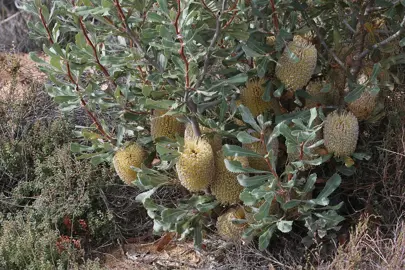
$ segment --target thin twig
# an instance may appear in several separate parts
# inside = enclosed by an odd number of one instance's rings
[[[98,120],[93,114],[93,113],[88,110],[87,108],[87,104],[83,98],[81,96],[80,98],[80,102],[83,108],[92,120],[93,122],[96,126],[99,131],[107,140],[111,141],[112,139],[112,137],[105,132],[102,126]],[[67,74],[70,80],[75,86],[75,90],[79,93],[80,92],[79,88],[80,89],[78,82],[75,81],[72,75],[70,67],[69,62],[66,62]]]
[[[22,13],[19,11],[17,12],[11,16],[0,22],[0,26],[5,23],[11,20],[15,17],[16,17]]]
[[[206,53],[204,63],[202,74],[200,76],[195,85],[195,89],[197,89],[201,86],[202,82],[204,79],[208,70],[210,55],[211,57],[211,52],[216,44],[221,32],[221,17],[223,12],[224,12],[226,1],[224,0],[222,4],[222,8],[216,18],[216,28],[215,33],[211,41]]]
[[[43,25],[46,30],[48,35],[48,39],[52,46],[54,43],[54,42],[52,38],[51,33],[44,17],[42,12],[42,8],[40,6],[39,10],[40,18]]]

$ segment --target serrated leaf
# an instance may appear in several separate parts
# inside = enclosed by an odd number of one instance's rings
[[[290,221],[282,220],[278,222],[277,221],[277,226],[278,230],[284,233],[287,233],[291,231],[292,229],[292,227],[293,221]]]
[[[260,133],[261,132],[261,128],[259,126],[256,122],[252,114],[248,108],[243,105],[239,105],[238,109],[241,115],[244,122],[248,124],[254,129],[258,132]]]
[[[264,251],[268,246],[275,230],[276,226],[277,225],[273,225],[271,226],[259,236],[259,249],[260,251]]]
[[[256,157],[260,158],[264,157],[262,155],[248,149],[240,147],[241,146],[225,144],[222,148],[225,156],[239,156]]]
[[[326,198],[331,194],[340,186],[341,182],[341,178],[339,174],[335,173],[326,183],[325,186],[321,192],[317,197],[316,200]]]
[[[274,179],[274,176],[270,174],[260,175],[250,177],[244,174],[239,174],[237,177],[237,179],[240,185],[244,187],[257,187],[261,185],[266,182],[271,181],[269,180]]]
[[[257,73],[258,77],[263,78],[266,74],[268,70],[268,65],[270,61],[268,58],[269,57],[263,57],[257,60]]]
[[[230,172],[237,173],[268,173],[268,171],[257,170],[252,168],[244,168],[239,161],[233,161],[226,159],[224,159],[224,162],[226,167]]]
[[[310,175],[307,179],[304,187],[302,191],[302,192],[307,193],[313,190],[315,184],[317,179],[317,175],[318,174],[314,173]]]
[[[163,210],[161,214],[162,220],[165,223],[175,223],[183,217],[187,212],[188,211],[177,209],[168,208],[164,210]]]
[[[157,188],[154,188],[150,190],[139,194],[139,195],[136,196],[135,200],[144,204],[147,199],[148,199],[156,192]]]
[[[270,201],[265,201],[260,207],[258,212],[254,215],[255,220],[260,221],[269,215],[269,214],[271,203]]]
[[[261,140],[251,135],[245,131],[242,131],[237,134],[237,138],[239,141],[240,142],[244,144],[250,144],[255,142],[259,142]]]
[[[157,1],[159,5],[160,10],[161,10],[166,14],[170,13],[169,12],[168,7],[167,0],[157,0]]]

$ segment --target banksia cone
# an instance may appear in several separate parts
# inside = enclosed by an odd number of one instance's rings
[[[358,99],[350,103],[348,103],[348,107],[349,111],[353,113],[357,118],[359,120],[364,120],[368,119],[376,106],[377,102],[377,95],[373,95],[371,92],[366,89],[361,95]]]
[[[238,173],[233,173],[227,170],[224,162],[225,156],[223,154],[222,150],[216,153],[215,164],[216,168],[215,172],[215,176],[211,185],[211,190],[214,195],[219,202],[224,205],[231,204],[235,204],[240,201],[239,196],[242,191],[243,191],[243,187],[238,183],[237,178]],[[229,160],[235,160],[240,162],[243,167],[247,167],[249,166],[247,157],[226,157]]]
[[[294,36],[293,41],[288,44],[278,62],[276,68],[276,75],[285,85],[287,89],[294,91],[303,88],[309,81],[315,69],[317,60],[317,51],[314,45],[311,44],[311,43],[299,36]],[[299,58],[299,62],[294,62],[289,56],[292,53]]]
[[[262,78],[260,79],[251,79],[246,83],[246,87],[241,90],[240,97],[241,103],[245,106],[249,108],[254,117],[255,117],[271,109],[276,112],[279,110],[279,106],[278,102],[275,98],[271,98],[269,102],[264,101],[262,98],[265,92],[265,88],[263,85],[266,81]]]
[[[178,121],[177,120],[174,116],[164,115],[164,111],[155,110],[154,116],[151,119],[151,134],[154,140],[157,138],[162,137],[166,137],[171,139],[175,139],[175,135],[177,134],[182,135],[184,132],[184,124]]]
[[[324,143],[329,153],[334,153],[337,157],[341,157],[350,156],[356,149],[359,132],[358,120],[353,113],[349,112],[344,112],[340,113],[336,111],[328,115],[325,121],[324,130]]]
[[[276,38],[275,36],[269,36],[267,37],[266,38],[266,44],[270,46],[275,46]]]
[[[136,144],[132,144],[127,147],[123,149],[118,150],[115,154],[113,160],[113,164],[116,171],[118,175],[125,183],[130,184],[137,179],[137,172],[132,169],[131,170],[131,166],[137,167],[141,167],[141,165],[145,159],[146,155],[144,151],[140,145]]]
[[[180,156],[176,166],[177,171],[179,179],[181,184],[190,191],[193,192],[201,191],[206,189],[212,181],[213,176],[215,175],[214,154],[212,149],[210,145],[207,141],[203,140],[186,140],[183,151]]]
[[[230,209],[229,211],[222,215],[218,217],[217,221],[216,226],[218,233],[224,240],[237,242],[240,239],[244,229],[244,225],[231,223],[233,219],[242,219],[244,218],[243,209],[239,208],[241,209]]]
[[[202,134],[201,138],[198,138],[194,133],[193,128],[191,124],[187,124],[186,127],[184,135],[184,139],[186,140],[190,140],[199,139],[206,140],[211,146],[214,153],[222,149],[222,138],[220,134],[216,133],[211,129],[200,125],[200,130]]]

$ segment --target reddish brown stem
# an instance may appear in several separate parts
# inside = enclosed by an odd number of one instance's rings
[[[238,10],[235,10],[233,13],[232,17],[230,18],[222,28],[222,30],[225,30],[232,22],[236,16],[236,15],[238,12]]]
[[[181,0],[177,0],[178,8],[178,9],[176,17],[174,24],[176,31],[178,41],[179,40],[181,47],[179,51],[180,56],[182,59],[185,65],[186,72],[185,77],[186,85],[185,85],[187,90],[188,89],[190,88],[189,69],[189,63],[185,54],[184,49],[185,46],[183,38],[182,38],[179,26],[179,20],[181,13]]]
[[[205,8],[215,17],[216,17],[216,15],[206,4],[204,0],[201,0],[202,3]]]
[[[81,16],[79,19],[79,23],[85,38],[87,42],[91,47],[93,51],[94,56],[97,64],[99,66],[103,73],[111,82],[115,87],[117,86],[115,82],[112,80],[110,75],[107,69],[101,63],[99,59],[99,58],[96,46],[93,43],[90,39],[88,35],[87,30],[83,22],[83,20]]]
[[[105,132],[102,126],[94,114],[87,109],[87,105],[84,99],[80,97],[80,101],[83,108],[92,120],[93,122],[96,126],[99,131],[104,137],[110,141],[112,140],[112,137]],[[78,93],[80,92],[79,88],[79,84],[75,81],[72,75],[70,67],[69,62],[66,63],[67,70],[67,74],[71,82],[75,85],[75,89]]]
[[[43,25],[46,30],[48,35],[48,39],[52,46],[54,43],[54,42],[52,38],[51,33],[44,17],[42,12],[42,8],[40,6],[39,10],[40,18]]]
[[[273,20],[273,24],[275,28],[275,32],[278,33],[279,29],[278,17],[276,11],[275,3],[274,0],[270,0],[272,11],[273,12],[272,16]]]
[[[271,172],[276,179],[278,179],[278,175],[277,172],[276,172],[271,164],[271,163],[268,157],[266,158],[265,159],[265,160]],[[267,156],[268,154],[264,140],[264,134],[262,130],[260,137],[261,146],[262,146],[264,150],[265,148],[266,154]]]
[[[302,160],[303,158],[304,152],[303,147],[304,149],[304,143],[303,141],[300,145],[300,151],[299,160]]]

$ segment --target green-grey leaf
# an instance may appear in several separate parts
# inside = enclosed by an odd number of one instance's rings
[[[237,179],[240,185],[244,187],[257,187],[268,181],[275,177],[270,174],[260,175],[250,177],[244,174],[239,174],[237,177]]]
[[[277,226],[278,230],[279,230],[284,233],[287,233],[291,231],[292,229],[292,227],[293,221],[281,220],[277,222]]]
[[[261,140],[251,135],[245,131],[242,131],[237,134],[237,138],[240,142],[245,144],[249,144],[260,141]]]
[[[339,174],[335,173],[326,183],[324,188],[321,192],[317,197],[316,199],[319,199],[326,198],[331,194],[339,187],[341,182],[341,178]]]

